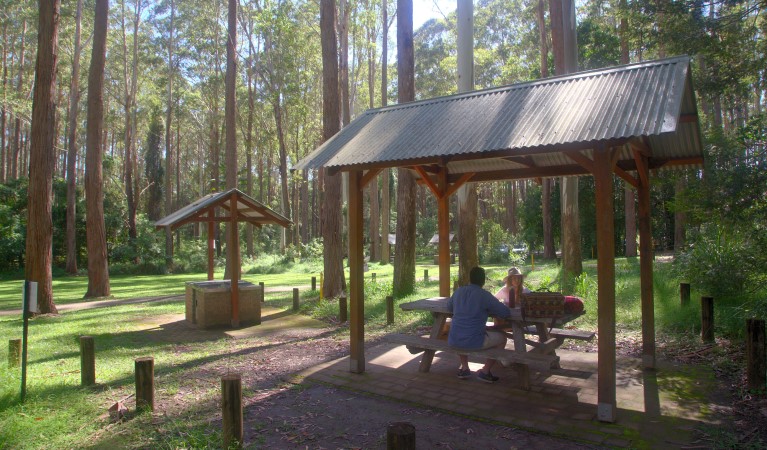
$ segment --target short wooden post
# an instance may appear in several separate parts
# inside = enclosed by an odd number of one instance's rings
[[[346,322],[348,317],[347,310],[347,300],[346,296],[342,296],[340,297],[339,298],[339,321],[342,323]]]
[[[688,305],[690,301],[690,284],[688,283],[680,283],[680,303],[682,307],[684,307]]]
[[[764,390],[767,385],[767,354],[765,348],[765,321],[760,319],[752,318],[747,320],[746,352],[747,354],[747,382],[749,390]]]
[[[8,367],[18,367],[20,363],[21,359],[22,347],[22,339],[9,339],[8,356]]]
[[[81,336],[80,339],[81,374],[81,386],[90,386],[95,384],[95,345],[93,337],[89,336]]]
[[[243,438],[243,420],[242,399],[241,374],[230,374],[221,377],[223,437],[223,448],[227,449],[233,446],[241,449]]]
[[[293,311],[298,311],[299,309],[299,289],[297,288],[293,288]]]
[[[714,342],[714,301],[713,297],[701,297],[701,337],[704,342]]]
[[[265,301],[265,287],[264,282],[259,282],[259,285],[261,289],[261,297],[260,299],[262,303]]]
[[[395,422],[389,424],[387,428],[387,450],[414,450],[416,446],[415,428],[411,423],[405,422]]]
[[[154,411],[154,361],[153,357],[142,357],[135,359],[135,373],[136,395],[136,406],[137,410],[145,410]]]
[[[393,324],[394,322],[394,300],[392,296],[387,296],[386,299],[386,308],[387,320],[387,324]]]
[[[317,277],[313,276],[311,278],[311,290],[314,291],[316,290],[316,278]]]
[[[428,269],[424,269],[424,273],[423,278],[425,283],[428,283],[429,281],[429,274]]]
[[[376,273],[374,272],[372,273],[371,274],[371,279],[374,284],[376,281]]]

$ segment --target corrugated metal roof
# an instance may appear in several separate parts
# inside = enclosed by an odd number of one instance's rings
[[[545,169],[572,167],[574,162],[560,152],[573,149],[589,152],[596,142],[606,142],[613,146],[619,146],[637,138],[650,148],[653,167],[680,160],[682,164],[699,164],[702,157],[702,145],[690,72],[690,57],[682,56],[673,58],[580,73],[426,100],[367,111],[297,164],[294,169],[326,167],[337,170],[408,166],[416,164],[447,164],[449,174],[494,172],[535,167],[541,170],[530,176],[545,176]],[[618,161],[626,159],[627,170],[631,168],[631,152],[625,149]]]
[[[232,189],[222,192],[209,194],[154,223],[157,228],[169,227],[174,228],[190,222],[208,220],[208,213],[216,208],[221,208],[228,211],[232,209],[231,202],[232,194],[235,193],[238,221],[251,223],[258,226],[272,224],[288,227],[292,224],[290,220],[247,195],[237,189]]]

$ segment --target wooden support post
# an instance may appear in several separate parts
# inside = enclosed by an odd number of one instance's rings
[[[229,232],[229,242],[232,248],[227,248],[228,258],[230,265],[231,285],[230,283],[231,293],[231,327],[236,328],[240,327],[239,301],[239,285],[241,265],[240,258],[239,242],[238,223],[238,205],[236,192],[232,192],[230,199],[230,222],[228,230]]]
[[[342,323],[347,322],[348,318],[347,302],[347,298],[346,296],[342,296],[340,297],[339,298],[339,321]]]
[[[765,350],[765,320],[752,318],[747,320],[746,352],[747,354],[747,382],[749,390],[763,391],[767,385],[767,354]]]
[[[349,355],[350,372],[355,373],[365,373],[364,304],[364,245],[363,241],[364,231],[364,219],[363,215],[364,209],[362,175],[362,171],[358,170],[349,171],[348,196],[349,278],[350,322],[349,320],[350,343]]]
[[[714,301],[713,297],[705,297],[701,297],[701,337],[704,342],[714,342]]]
[[[597,419],[602,422],[615,423],[617,412],[616,379],[616,347],[615,268],[614,235],[614,207],[612,163],[611,153],[601,144],[594,149],[593,158],[593,171],[595,187],[596,231],[597,242],[598,322],[599,341],[598,346],[598,382]],[[643,300],[643,324],[646,303]],[[643,327],[643,332],[647,330]]]
[[[89,336],[80,336],[81,380],[81,386],[90,386],[95,384],[95,345],[93,337]]]
[[[9,339],[8,363],[8,367],[18,367],[20,363],[21,359],[22,347],[22,339]]]
[[[260,290],[260,301],[263,303],[265,300],[265,286],[264,282],[259,282]]]
[[[376,273],[374,272],[372,273],[371,274],[371,281],[374,283],[376,283]]]
[[[394,300],[392,296],[387,296],[386,299],[386,308],[387,320],[387,324],[393,324],[394,322]]]
[[[293,288],[293,311],[298,311],[299,309],[299,289],[297,288]]]
[[[428,283],[429,281],[429,274],[428,269],[424,269],[424,276],[423,274],[424,283]]]
[[[243,439],[243,421],[242,398],[241,374],[230,374],[222,377],[221,381],[222,403],[223,448],[228,449],[234,447],[241,448]]]
[[[387,430],[387,450],[415,450],[416,446],[415,428],[411,423],[405,422],[395,422],[388,425]]]
[[[208,224],[207,229],[207,278],[209,281],[214,279],[214,267],[215,235],[215,224],[212,219]],[[211,220],[215,215],[214,210],[212,208],[207,215]]]
[[[639,180],[637,188],[638,206],[638,219],[640,243],[640,287],[642,322],[642,360],[644,368],[653,369],[656,365],[656,353],[654,307],[653,276],[654,253],[653,248],[651,223],[652,225],[651,208],[649,167],[646,156],[638,156],[638,176]]]
[[[690,284],[688,283],[680,283],[680,303],[682,307],[684,307],[688,305],[690,301]]]
[[[313,276],[311,278],[311,290],[314,291],[316,290],[316,278],[317,277]]]
[[[442,166],[437,176],[437,186],[441,196],[437,196],[438,216],[438,228],[439,240],[438,244],[439,252],[439,256],[438,260],[439,266],[439,295],[445,297],[450,295],[450,268],[451,260],[450,237],[450,216],[449,212],[450,208],[449,203],[447,172],[446,166]]]
[[[153,357],[142,357],[135,359],[135,374],[136,396],[136,406],[137,410],[145,410],[154,411],[154,361]]]

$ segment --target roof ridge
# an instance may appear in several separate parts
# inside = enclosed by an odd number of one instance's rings
[[[571,80],[587,78],[619,72],[668,64],[684,61],[689,62],[691,58],[686,54],[661,59],[625,64],[606,68],[594,69],[516,83],[447,95],[392,105],[366,110],[362,115],[374,114],[399,109],[413,108],[433,104],[459,100],[521,89],[527,89],[534,86],[558,83]]]

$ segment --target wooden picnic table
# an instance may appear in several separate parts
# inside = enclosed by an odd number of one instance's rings
[[[591,332],[572,333],[568,330],[560,330],[554,328],[574,319],[583,314],[567,315],[558,318],[544,317],[524,317],[519,308],[510,308],[511,316],[503,321],[502,325],[493,327],[507,334],[514,343],[514,351],[522,356],[527,353],[556,356],[556,349],[568,338],[591,340],[595,334]],[[433,297],[401,304],[400,308],[405,311],[429,311],[435,319],[430,334],[430,339],[440,339],[440,334],[448,318],[452,316],[452,312],[447,307],[448,297]],[[435,351],[426,349],[419,370],[424,373],[429,371]],[[533,334],[538,336],[537,340],[526,339],[526,334]],[[557,357],[552,368],[559,368],[559,361]],[[562,331],[561,335],[558,331]]]

